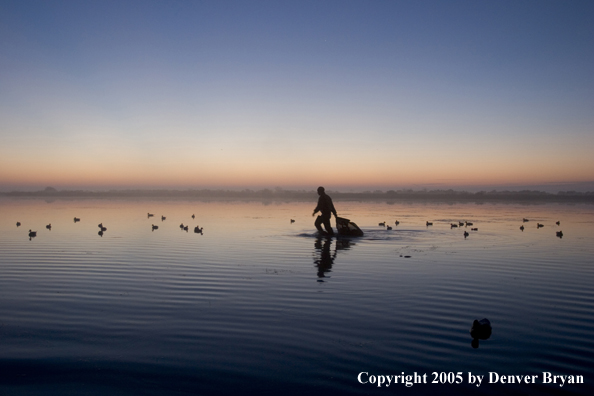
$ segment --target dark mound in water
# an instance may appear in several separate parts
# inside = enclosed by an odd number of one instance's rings
[[[472,338],[486,340],[491,336],[492,330],[491,325],[489,319],[484,318],[480,320],[474,320],[472,327],[470,331]]]
[[[336,217],[336,222],[338,233],[339,235],[350,236],[359,236],[359,237],[364,235],[363,231],[353,222],[346,218]]]
[[[492,333],[492,329],[490,321],[486,318],[480,320],[474,320],[473,324],[470,330],[470,333],[473,340],[471,344],[473,348],[479,348],[479,340],[485,340],[489,339]]]

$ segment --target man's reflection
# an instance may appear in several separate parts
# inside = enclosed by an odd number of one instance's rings
[[[318,281],[323,282],[322,278],[327,277],[327,273],[331,272],[332,267],[336,258],[338,250],[348,250],[351,246],[351,241],[348,239],[335,239],[335,247],[332,252],[332,238],[328,236],[321,236],[316,238],[314,245],[314,264],[317,270]]]
[[[326,277],[326,273],[330,272],[334,261],[336,257],[337,253],[336,248],[332,254],[331,250],[332,240],[333,239],[329,238],[317,237],[314,245],[316,256],[314,259],[314,263],[317,268],[317,274],[318,278],[322,278]]]

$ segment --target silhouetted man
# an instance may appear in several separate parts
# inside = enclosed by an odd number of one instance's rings
[[[322,214],[316,218],[315,225],[320,234],[326,234],[333,235],[334,233],[330,223],[331,216],[333,213],[336,218],[337,214],[335,209],[331,198],[325,192],[324,187],[319,187],[317,190],[319,197],[317,206],[314,210],[312,216],[314,216],[318,211]],[[325,232],[321,226],[323,224],[326,230]]]

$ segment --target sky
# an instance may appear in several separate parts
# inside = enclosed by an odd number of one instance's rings
[[[594,191],[594,2],[588,0],[440,1],[256,1],[58,1],[0,0],[0,191],[35,190],[50,186],[60,189],[113,189],[142,188],[199,189],[285,188],[314,190],[320,184],[331,190],[356,191],[383,189],[525,189]]]

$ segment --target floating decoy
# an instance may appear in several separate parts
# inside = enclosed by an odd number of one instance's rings
[[[154,216],[154,214],[148,213],[147,212],[147,217],[149,217],[149,218]]]
[[[529,220],[527,218],[523,218],[523,222],[528,222]]]
[[[191,217],[193,218],[191,219],[195,219],[195,215],[193,213]]]
[[[167,218],[165,216],[161,216],[161,220],[163,221]]]
[[[380,222],[382,223],[378,223],[378,226],[385,226],[385,222]]]
[[[198,233],[202,234],[203,230],[203,228],[201,228],[198,226],[197,225],[194,229],[195,234],[196,233]]]
[[[102,222],[101,224],[100,222],[98,225],[99,228],[102,228],[103,226]]]
[[[19,227],[21,226],[21,223],[20,222],[16,222],[16,226]]]
[[[465,224],[465,226],[471,226],[474,224],[471,222],[466,221]]]
[[[102,237],[104,232],[102,231],[104,230],[100,230],[98,233],[98,235]]]
[[[396,226],[400,224],[401,223],[397,220],[396,219],[395,224]]]
[[[557,220],[556,225],[560,225],[560,221],[558,221]]]
[[[478,228],[471,228],[471,231],[478,231]]]
[[[524,227],[525,229],[524,225],[521,225],[520,228],[521,231],[524,231]]]
[[[187,225],[183,227],[183,230],[187,232],[189,227]]]
[[[183,229],[184,228],[184,224],[182,222],[179,227],[181,228],[179,229]]]
[[[37,232],[36,231],[32,231],[30,228],[28,236],[31,238],[34,237],[36,237]]]
[[[432,226],[433,224],[433,222],[426,221],[426,226]]]
[[[46,229],[51,230],[52,226],[51,227],[51,223],[47,225],[46,224]]]
[[[159,228],[157,227],[159,226],[157,226],[153,224],[152,225],[152,231],[153,231]]]
[[[451,223],[451,228],[455,228],[459,226],[458,225],[454,223]]]
[[[101,229],[102,233],[103,232],[107,230],[107,228],[102,226]]]
[[[463,236],[464,234],[464,238],[468,237],[469,235],[470,234],[466,231],[465,230]]]
[[[296,221],[294,219],[290,219],[290,223],[294,223]]]
[[[80,218],[74,217],[74,221],[75,223],[80,221]]]
[[[388,229],[386,230],[392,230],[392,227],[390,226],[385,227]]]
[[[487,318],[484,318],[480,320],[474,320],[473,324],[470,330],[470,335],[474,340],[480,340],[478,339],[484,340],[488,339],[492,333],[492,328],[490,322]],[[475,346],[478,347],[478,341]],[[474,348],[474,343],[473,346]]]
[[[464,222],[459,222],[459,224],[458,222],[459,226],[463,226],[464,224]]]
[[[563,232],[561,231],[557,231],[556,234],[557,237],[562,238],[563,236]]]
[[[543,226],[545,225],[538,223],[537,223],[537,228],[545,227]]]

